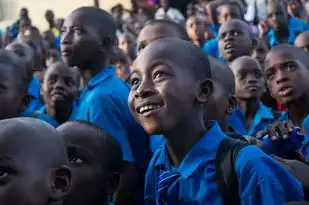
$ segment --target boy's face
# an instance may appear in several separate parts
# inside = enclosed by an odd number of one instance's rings
[[[188,119],[189,114],[192,113],[196,101],[197,83],[190,70],[189,66],[193,64],[187,61],[191,60],[184,52],[172,47],[173,52],[165,46],[153,44],[148,48],[142,52],[135,62],[133,71],[130,79],[131,89],[129,97],[129,106],[132,113],[144,128],[147,133],[151,135],[168,131],[176,126],[181,122]]]
[[[239,10],[235,5],[225,5],[221,7],[220,12],[218,18],[218,22],[221,26],[222,25],[228,21],[228,20],[233,19],[240,19],[242,18]]]
[[[202,22],[195,17],[190,17],[192,18],[189,18],[186,24],[186,27],[187,33],[190,39],[192,39],[194,41],[201,40],[202,37],[203,39],[203,33],[204,27]]]
[[[20,21],[20,32],[22,32],[22,33],[31,27],[31,23],[30,19],[24,19]]]
[[[157,24],[158,25],[149,25],[144,27],[141,31],[138,37],[137,41],[137,45],[138,53],[139,53],[148,45],[152,42],[158,39],[167,38],[175,38],[180,39],[180,36],[176,30],[171,28],[171,27],[164,25],[165,26],[161,25]]]
[[[294,54],[292,54],[284,50],[280,50],[282,51],[273,52],[267,55],[265,63],[265,69],[264,73],[266,80],[267,85],[269,89],[270,93],[277,101],[281,102],[286,105],[293,103],[293,101],[299,100],[307,91],[309,85],[308,84],[309,74],[308,69],[300,59],[295,58]]]
[[[249,33],[249,28],[239,23],[232,20],[221,26],[220,30],[219,31],[219,48],[220,54],[226,61],[230,62],[239,57],[245,55],[250,55],[252,48],[252,40]]]
[[[236,96],[238,99],[247,100],[258,100],[261,96],[264,90],[264,80],[261,67],[259,66],[258,62],[253,59],[249,57],[242,57],[238,59],[236,59],[233,63],[232,61],[231,67],[235,77],[235,92]]]
[[[73,124],[57,128],[65,142],[69,159],[69,165],[72,170],[72,186],[71,193],[64,199],[64,205],[72,205],[70,204],[79,205],[92,204],[94,205],[105,204],[107,192],[108,172],[104,170],[102,165],[104,156],[104,148],[100,145],[102,144],[94,130],[88,128],[88,127]]]
[[[169,0],[160,0],[160,4],[163,9],[167,9],[169,6]]]
[[[301,9],[301,5],[299,1],[297,0],[286,0],[288,12],[293,15],[297,15],[295,16],[299,15],[300,9]]]
[[[0,176],[0,204],[3,205],[48,205],[47,201],[49,200],[50,189],[52,181],[52,171],[46,167],[42,167],[43,162],[38,157],[39,152],[32,151],[34,150],[39,151],[30,144],[25,137],[20,138],[16,132],[13,136],[11,132],[9,136],[1,136],[0,145],[0,167],[1,171]],[[22,133],[23,135],[27,135],[27,133]],[[10,103],[14,103],[13,99]],[[36,162],[40,161],[40,163]]]
[[[305,33],[307,34],[299,34],[301,35],[297,37],[294,44],[296,48],[297,47],[300,48],[308,52],[309,52],[309,33]]]
[[[78,67],[82,65],[86,64],[99,57],[98,54],[101,53],[102,41],[99,35],[98,30],[94,24],[89,18],[86,17],[82,11],[75,11],[69,15],[69,16],[65,21],[63,26],[61,30],[62,32],[61,49],[62,53],[62,57],[64,61],[67,65],[71,67],[76,66]]]
[[[133,45],[131,39],[126,35],[121,35],[119,39],[119,42],[118,47],[121,49],[127,54],[131,53],[133,49]]]
[[[54,108],[60,105],[67,104],[65,105],[72,104],[73,100],[77,97],[78,89],[77,74],[77,70],[73,69],[74,68],[69,68],[65,65],[61,63],[55,63],[50,66],[47,70],[45,74],[42,86],[42,92],[45,103],[50,107]]]
[[[288,27],[288,18],[287,14],[284,9],[282,4],[279,2],[272,2],[274,3],[270,3],[267,8],[268,20],[269,25],[275,30],[278,31],[285,27]]]
[[[260,43],[256,43],[258,44],[253,48],[251,56],[257,60],[260,64],[262,66],[264,66],[264,62],[268,51],[269,50],[267,46],[264,42],[258,42]]]
[[[8,118],[9,118],[19,117],[22,111],[23,113],[25,106],[26,108],[27,101],[26,94],[21,91],[17,85],[16,79],[13,75],[17,75],[12,72],[12,68],[9,64],[0,63],[0,120]]]
[[[130,75],[130,70],[129,65],[121,61],[117,61],[115,67],[116,65],[116,76],[125,82],[128,82]]]

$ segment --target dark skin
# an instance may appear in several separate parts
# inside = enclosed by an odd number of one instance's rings
[[[95,76],[108,66],[110,61],[110,57],[115,40],[116,25],[111,15],[106,13],[104,19],[102,18],[98,21],[97,16],[92,14],[92,12],[88,12],[84,9],[77,9],[71,13],[65,21],[61,30],[62,32],[62,39],[61,43],[62,57],[65,63],[69,66],[76,66],[79,68],[82,78],[82,84],[85,85]],[[125,204],[131,204],[133,200],[133,193],[135,189],[135,183],[136,175],[134,163],[126,163],[123,173],[121,177],[119,189],[114,200],[115,203],[120,205]]]
[[[158,25],[148,25],[143,28],[140,33],[137,39],[137,48],[139,53],[148,45],[152,42],[158,39],[167,38],[175,38],[179,39],[180,38],[180,34],[174,29],[170,26],[157,24]]]
[[[67,160],[67,156],[64,144],[59,134],[52,128],[39,120],[31,118],[15,118],[1,121],[0,144],[1,149],[0,154],[1,184],[0,205],[62,205],[62,198],[70,192],[71,184],[71,170],[66,166]],[[44,156],[39,154],[44,152]]]
[[[256,60],[251,57],[247,56],[243,56],[238,58],[231,63],[231,68],[235,76],[235,80],[236,92],[235,92],[238,103],[244,115],[246,122],[247,128],[249,129],[253,121],[259,106],[260,99],[264,89],[264,82],[262,68]]]
[[[56,62],[49,67],[45,72],[44,79],[42,85],[42,93],[44,100],[46,104],[46,113],[51,116],[60,124],[61,124],[67,121],[71,115],[73,107],[73,102],[78,95],[79,85],[79,80],[78,69],[74,68],[67,67],[64,63],[60,62]]]
[[[47,10],[45,14],[46,21],[48,22],[49,26],[50,29],[54,28],[55,24],[54,19],[54,14],[51,10]]]
[[[304,119],[309,112],[308,105],[309,101],[309,97],[308,82],[309,73],[306,62],[307,54],[303,50],[296,48],[292,48],[287,46],[282,48],[278,48],[269,52],[266,58],[264,75],[265,75],[267,85],[272,96],[278,101],[283,103],[288,109],[288,113],[291,120],[295,126],[302,127],[302,123]]]
[[[27,64],[29,81],[32,79],[34,63],[35,59],[35,57],[33,49],[28,45],[23,43],[15,42],[10,44],[4,49],[11,51],[15,53],[20,57],[25,60],[25,61]]]
[[[203,33],[204,35],[204,24],[200,20],[195,17],[191,17],[187,20],[186,24],[186,28],[189,38],[191,39],[194,44],[200,47],[204,46],[205,39]]]
[[[62,56],[65,63],[69,66],[77,66],[80,70],[84,83],[87,84],[90,79],[97,74],[102,71],[102,68],[108,67],[109,60],[108,53],[112,48],[113,40],[111,36],[108,32],[101,37],[103,35],[99,31],[98,25],[96,25],[92,21],[94,17],[90,15],[89,17],[81,10],[76,10],[71,13],[65,21],[63,26],[61,30],[62,32],[62,39],[61,44]]]
[[[226,61],[230,63],[235,59],[241,56],[248,55],[250,55],[252,51],[253,46],[253,42],[250,35],[248,25],[244,22],[240,20],[236,19],[231,19],[220,27],[218,36],[219,38],[218,45],[219,43],[219,48],[220,56],[222,56]]]
[[[233,19],[242,19],[242,14],[239,9],[235,4],[227,4],[220,6],[220,11],[218,17],[218,22],[221,26],[222,25],[228,21],[228,20]]]
[[[106,160],[106,154],[104,144],[102,137],[104,136],[98,134],[96,130],[88,125],[74,123],[67,123],[57,128],[65,142],[69,158],[69,165],[72,170],[72,189],[70,194],[64,199],[64,205],[82,205],[86,204],[91,205],[108,205],[108,195],[112,195],[117,190],[120,174],[112,172],[102,163]]]
[[[17,75],[12,67],[12,65],[4,63],[0,63],[0,87],[2,87],[2,92],[0,92],[0,120],[4,119],[17,117],[26,109],[28,102],[28,97],[26,91],[26,89],[22,90],[18,87],[16,82],[18,78],[14,76]]]
[[[169,5],[169,0],[160,0],[160,5],[164,10],[166,13],[168,11]]]
[[[132,113],[141,124],[149,135],[163,133],[164,137],[172,164],[177,168],[194,144],[203,136],[206,131],[204,123],[204,110],[203,105],[209,98],[212,93],[212,84],[209,80],[201,81],[197,81],[190,70],[190,66],[192,66],[192,61],[188,56],[186,50],[178,43],[173,44],[171,41],[177,41],[170,39],[161,39],[150,44],[140,55],[135,62],[130,81],[131,86],[131,91],[129,97],[129,104]],[[156,105],[156,108],[150,111],[143,111],[143,106],[150,105]]]
[[[288,19],[288,15],[284,7],[283,3],[279,1],[275,1],[268,4],[267,8],[268,22],[268,23],[275,32],[275,34],[278,39],[280,43],[287,43],[289,38]]]
[[[300,34],[299,34],[295,40],[294,44],[296,48],[297,47],[300,48],[308,52],[309,52],[309,32],[304,32]]]

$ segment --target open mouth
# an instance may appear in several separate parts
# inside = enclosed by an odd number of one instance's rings
[[[137,113],[145,117],[147,117],[157,112],[163,108],[164,104],[162,103],[160,104],[150,104],[144,105],[140,107],[139,107],[136,109]]]
[[[234,46],[231,44],[227,44],[226,46],[225,44],[224,50],[227,52],[232,52],[234,50]]]
[[[278,92],[280,96],[285,97],[283,96],[288,96],[293,92],[293,88],[290,86],[284,86],[286,87],[282,87],[279,91],[280,92]]]

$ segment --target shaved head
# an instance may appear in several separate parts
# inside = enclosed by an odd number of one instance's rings
[[[211,72],[208,57],[201,49],[190,42],[182,40],[176,39],[171,39],[165,38],[167,39],[161,39],[157,40],[150,44],[145,49],[140,55],[137,60],[138,61],[145,59],[152,59],[152,61],[161,59],[162,60],[166,60],[191,70],[194,77],[199,80],[205,79],[211,77]]]
[[[298,35],[297,38],[296,38],[294,43],[295,47],[301,48],[308,52],[309,50],[309,31],[305,31],[307,32],[304,32]]]
[[[15,118],[3,120],[0,121],[0,147],[16,148],[9,151],[12,152],[18,152],[19,154],[28,156],[36,164],[40,164],[50,166],[50,168],[60,166],[66,164],[68,160],[64,143],[57,131],[52,127],[46,123],[40,120],[32,118]]]

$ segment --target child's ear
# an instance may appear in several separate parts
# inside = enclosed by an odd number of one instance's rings
[[[120,174],[115,172],[116,173],[112,173],[108,176],[106,189],[108,196],[110,196],[114,195],[114,192],[115,194],[117,190],[120,182]]]
[[[115,44],[115,40],[113,38],[107,37],[102,40],[101,48],[101,52],[107,53],[105,52],[110,52],[110,51],[113,47]]]
[[[236,109],[237,105],[237,100],[235,96],[233,95],[231,95],[228,100],[229,104],[227,109],[226,111],[228,116],[230,114]]]
[[[65,165],[62,166],[62,167],[56,170],[52,173],[52,180],[50,198],[51,201],[57,201],[61,199],[66,195],[68,194],[71,188],[71,171],[69,167]]]
[[[31,96],[27,94],[23,96],[22,100],[22,104],[21,108],[20,113],[23,113],[28,107],[31,97]]]
[[[210,79],[206,79],[202,81],[201,81],[199,85],[199,88],[197,92],[197,101],[201,103],[206,103],[211,97],[213,93],[214,88],[213,87],[213,83]]]

